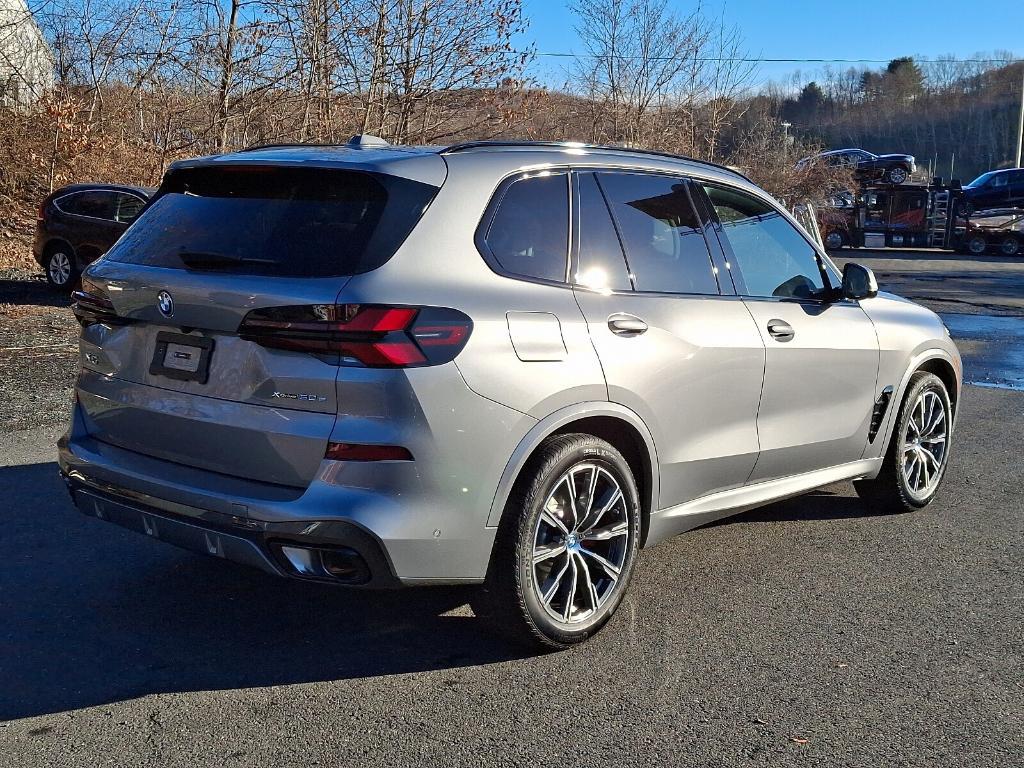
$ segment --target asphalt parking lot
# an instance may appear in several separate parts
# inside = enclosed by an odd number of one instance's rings
[[[642,556],[633,587],[608,629],[581,649],[531,657],[480,631],[463,588],[364,594],[287,581],[171,548],[75,513],[57,476],[52,447],[66,410],[73,358],[60,351],[34,362],[9,350],[2,365],[19,369],[7,382],[36,381],[62,391],[35,404],[25,399],[0,441],[0,765],[441,765],[660,764],[690,766],[1010,766],[1024,763],[1024,468],[1024,261],[901,252],[839,254],[873,266],[883,287],[906,293],[940,310],[965,352],[967,380],[949,471],[938,500],[922,513],[900,516],[875,516],[844,483],[666,541]],[[28,299],[16,303],[0,341],[8,348],[11,328],[50,322],[64,345],[66,310],[58,305],[25,315]]]

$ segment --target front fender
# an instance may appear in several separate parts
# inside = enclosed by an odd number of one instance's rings
[[[881,438],[868,445],[863,458],[877,458],[886,454],[907,389],[912,375],[928,362],[934,360],[942,360],[952,367],[956,376],[956,391],[949,393],[955,402],[951,431],[955,427],[956,419],[959,412],[959,405],[962,386],[962,363],[959,357],[940,347],[928,347],[914,354],[904,372],[892,399],[880,433]]]

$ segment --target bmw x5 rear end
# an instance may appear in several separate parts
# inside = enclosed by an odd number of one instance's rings
[[[444,246],[413,236],[446,178],[446,162],[434,151],[277,148],[181,163],[173,166],[142,217],[106,256],[89,269],[74,302],[82,329],[73,421],[58,447],[61,471],[80,511],[167,542],[286,576],[357,586],[479,582],[485,573],[494,531],[485,522],[505,460],[492,455],[532,420],[471,391],[454,362],[475,330],[468,314],[444,302],[445,274],[412,275],[420,290],[403,291],[399,280],[382,292],[368,278],[402,251]]]

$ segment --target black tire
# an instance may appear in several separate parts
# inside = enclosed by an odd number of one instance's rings
[[[966,253],[977,256],[982,255],[988,250],[988,244],[986,238],[980,235],[973,235],[966,239],[964,246]]]
[[[583,642],[597,632],[610,619],[627,589],[639,546],[641,514],[637,487],[628,464],[620,453],[608,443],[589,434],[565,434],[548,439],[526,465],[508,501],[496,538],[485,584],[473,602],[474,612],[497,632],[531,648],[562,649]],[[543,530],[559,535],[556,529],[540,519],[551,494],[564,493],[567,472],[586,473],[589,466],[599,467],[601,485],[596,486],[592,496],[602,505],[615,494],[604,473],[618,484],[623,500],[592,521],[593,531],[623,528],[626,532],[606,541],[593,541],[583,548],[583,541],[549,560],[551,565],[534,563],[535,548]],[[592,563],[593,554],[579,553],[580,549],[595,550],[607,545],[600,556],[622,563],[616,580],[602,567],[594,566],[595,580],[604,577],[606,591],[590,590],[590,570],[576,563]],[[585,599],[593,605],[589,613],[573,617],[574,599],[583,604]],[[557,603],[559,613],[566,604],[569,621],[557,620],[549,613]],[[561,578],[554,574],[564,561],[567,575]],[[545,583],[550,596],[545,603],[539,592]],[[585,591],[576,596],[582,572]],[[596,526],[598,522],[618,521],[607,527]],[[591,491],[588,487],[582,495],[573,495],[579,501]],[[545,580],[538,586],[538,577]]]
[[[1001,255],[1011,257],[1019,255],[1021,248],[1021,239],[1014,235],[1007,235],[999,242],[999,251]]]
[[[43,266],[46,278],[51,287],[63,291],[69,292],[80,278],[80,272],[74,252],[71,248],[63,244],[54,244],[47,248]]]
[[[875,479],[855,481],[854,485],[858,494],[873,511],[885,513],[907,513],[924,507],[932,502],[940,486],[948,464],[953,413],[948,392],[942,380],[930,372],[918,371],[911,378],[901,406],[880,473]],[[926,393],[935,393],[942,408],[944,424],[944,440],[937,472],[929,486],[919,490],[912,487],[904,468],[904,444],[910,422],[914,415],[915,408]],[[935,450],[935,443],[930,450]]]
[[[836,230],[828,233],[825,239],[825,247],[829,250],[838,250],[848,246],[848,238],[842,231]]]

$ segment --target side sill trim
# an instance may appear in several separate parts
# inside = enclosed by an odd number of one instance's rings
[[[718,492],[672,507],[657,511],[651,515],[649,531],[645,547],[649,547],[675,535],[723,518],[767,504],[804,493],[834,482],[874,476],[880,471],[883,458],[865,459],[789,477],[780,478]]]

